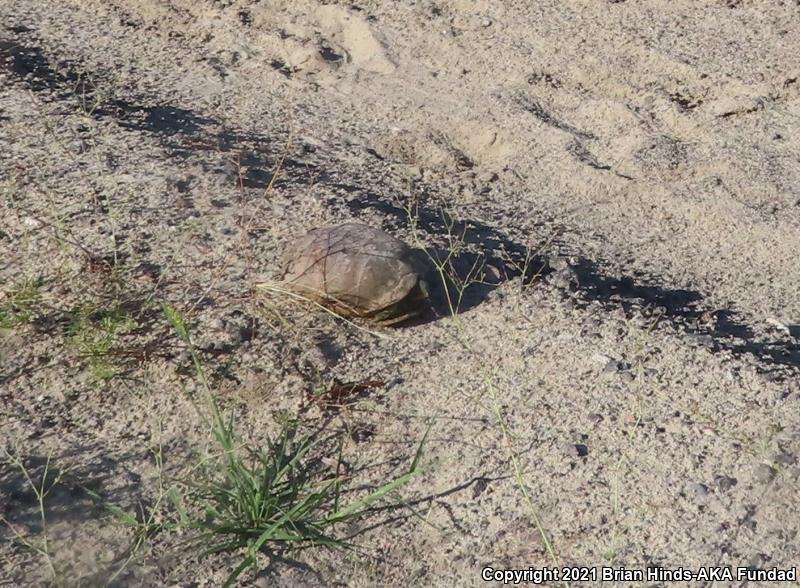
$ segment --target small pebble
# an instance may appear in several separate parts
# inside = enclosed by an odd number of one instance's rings
[[[700,483],[693,483],[690,488],[693,494],[697,497],[704,497],[708,495],[709,491],[708,487],[704,484]]]
[[[603,368],[603,372],[610,373],[615,373],[621,370],[620,362],[610,358]]]
[[[572,443],[563,443],[561,447],[562,452],[568,457],[581,457],[585,456],[588,452],[588,450],[585,446]]]
[[[768,559],[764,554],[757,553],[748,558],[747,563],[748,567],[755,569],[761,568]]]
[[[787,335],[791,335],[791,329],[785,323],[774,318],[769,318],[765,321],[774,327],[778,330],[786,334]]]
[[[784,452],[781,452],[773,454],[773,460],[777,465],[785,467],[793,465],[797,462],[796,457],[791,454]]]
[[[224,321],[224,330],[232,345],[238,345],[253,338],[255,322],[252,318],[240,312],[233,313],[235,314]]]
[[[571,283],[568,275],[562,272],[557,271],[552,273],[548,275],[545,279],[547,283],[559,289],[565,290],[569,289]]]
[[[34,229],[39,228],[43,225],[42,224],[38,219],[31,217],[25,217],[23,220],[23,224]]]
[[[752,532],[755,532],[757,527],[757,523],[755,520],[749,519],[742,523],[742,527],[746,528]]]
[[[502,282],[502,275],[500,269],[499,269],[493,265],[487,263],[484,267],[485,276],[486,283],[491,284],[498,284]]]
[[[405,169],[408,175],[414,178],[421,178],[423,175],[423,169],[418,166],[409,165]]]
[[[592,337],[599,338],[603,337],[596,325],[584,325],[581,330],[581,336],[585,338]]]
[[[726,492],[732,488],[737,484],[737,479],[728,476],[722,475],[716,477],[715,481],[718,488],[721,492]]]
[[[773,479],[775,472],[772,467],[766,464],[759,464],[754,471],[754,478],[757,482],[762,483],[768,483]]]
[[[330,367],[330,365],[326,357],[319,347],[313,346],[303,354],[300,360],[300,364],[305,368],[317,373],[321,373]]]
[[[75,151],[79,154],[84,153],[87,149],[87,143],[83,139],[79,138],[72,141],[71,145]]]
[[[559,255],[551,255],[548,260],[548,264],[551,269],[555,271],[566,270],[570,268],[569,258]],[[603,354],[597,354],[594,358],[601,357],[610,357]]]
[[[485,478],[479,478],[475,483],[473,487],[473,499],[477,498],[486,490],[489,485],[489,479]]]
[[[603,353],[595,353],[592,357],[592,361],[596,363],[600,363],[604,365],[611,361],[617,361],[612,357]]]

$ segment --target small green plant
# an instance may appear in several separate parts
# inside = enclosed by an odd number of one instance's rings
[[[407,473],[382,485],[370,493],[345,505],[341,504],[343,480],[338,471],[330,472],[322,466],[319,452],[326,444],[312,435],[301,433],[298,421],[290,419],[284,421],[280,432],[264,449],[248,447],[237,436],[232,418],[224,418],[212,393],[199,357],[192,343],[184,319],[174,308],[164,305],[164,311],[179,337],[187,346],[210,413],[203,415],[221,452],[199,463],[192,479],[184,483],[186,491],[171,496],[180,517],[175,527],[197,531],[191,542],[204,547],[204,554],[228,551],[240,551],[242,559],[224,584],[229,587],[245,569],[257,567],[261,551],[319,546],[338,548],[352,547],[349,541],[355,534],[342,538],[335,532],[339,523],[352,522],[368,513],[371,506],[387,498],[421,472],[420,457],[427,435],[423,439]]]
[[[66,586],[110,586],[124,571],[141,543],[137,534],[131,545],[128,557],[123,557],[86,574],[81,576],[70,560],[59,557],[58,549],[54,550],[50,540],[48,517],[48,512],[57,512],[63,505],[49,503],[54,489],[65,484],[65,478],[73,473],[69,467],[55,467],[52,449],[44,459],[44,463],[39,467],[35,467],[36,458],[23,458],[17,451],[13,453],[4,449],[0,455],[0,465],[8,464],[21,473],[25,487],[32,492],[39,521],[39,530],[25,529],[26,525],[18,525],[0,514],[0,522],[8,528],[18,544],[40,558],[48,576],[47,585],[55,587]],[[152,528],[152,520],[138,523],[136,527],[142,527],[147,524]],[[95,498],[100,498],[86,487],[82,489]],[[118,567],[114,570],[115,563]]]
[[[51,553],[48,537],[48,531],[45,507],[45,500],[53,488],[61,481],[64,471],[51,469],[52,453],[48,454],[43,469],[40,480],[34,480],[35,477],[20,457],[3,450],[3,460],[17,468],[24,477],[26,483],[35,496],[37,510],[40,518],[41,530],[38,538],[23,534],[17,527],[4,517],[0,515],[0,520],[6,525],[20,544],[41,557],[47,568],[52,580],[56,580],[58,576],[57,568]]]
[[[248,567],[256,568],[261,550],[295,549],[316,546],[335,548],[351,548],[350,537],[342,538],[335,533],[335,525],[362,517],[372,505],[384,499],[404,485],[418,472],[418,456],[407,473],[383,485],[368,495],[346,505],[340,505],[343,478],[326,471],[312,453],[318,444],[311,436],[300,434],[296,422],[287,422],[276,440],[269,442],[266,450],[236,447],[231,428],[224,429],[225,449],[221,459],[209,462],[189,485],[189,492],[185,495],[202,517],[191,517],[182,504],[178,503],[182,527],[201,531],[192,541],[203,548],[203,554],[241,550],[243,557],[226,582],[227,587]]]
[[[483,365],[485,360],[477,350],[469,336],[464,331],[458,314],[466,292],[471,286],[484,284],[485,256],[481,253],[477,254],[467,271],[457,267],[456,260],[469,251],[466,236],[468,221],[460,221],[457,208],[440,206],[439,210],[442,227],[446,230],[445,254],[427,254],[440,279],[450,315],[454,319],[459,335],[458,340],[467,352],[474,357],[479,365]],[[493,415],[498,425],[508,452],[516,486],[522,497],[531,519],[541,538],[552,566],[558,568],[560,564],[554,544],[535,503],[531,487],[525,479],[526,474],[516,446],[517,440],[501,407],[496,382],[498,378],[494,370],[487,366],[484,369],[485,386]],[[517,260],[507,255],[506,263],[520,275],[523,287],[535,256],[539,254],[526,247],[525,259]],[[418,202],[405,205],[413,238],[417,247],[425,249],[418,226]],[[565,581],[561,584],[566,588],[570,588],[570,583]],[[549,241],[542,248],[548,247]]]
[[[117,373],[118,369],[113,360],[114,352],[119,336],[128,332],[137,326],[135,320],[120,308],[113,308],[109,310],[96,309],[88,304],[73,314],[67,330],[67,343],[76,350],[80,357],[86,360],[94,376],[99,379],[105,381],[112,379]]]
[[[419,201],[402,203],[408,219],[412,240],[415,246],[425,253],[440,282],[448,312],[452,318],[460,312],[466,293],[472,286],[484,284],[486,261],[485,254],[478,252],[471,253],[466,237],[468,223],[459,219],[457,203],[449,207],[444,203],[438,203],[439,223],[444,230],[440,236],[441,251],[431,251],[423,240],[419,226]],[[468,268],[463,262],[471,257],[472,261]]]
[[[10,329],[22,324],[31,322],[36,317],[36,311],[41,299],[41,280],[26,280],[21,285],[6,292],[0,300],[0,328]]]

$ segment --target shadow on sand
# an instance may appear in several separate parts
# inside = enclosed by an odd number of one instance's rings
[[[713,321],[706,321],[708,313],[702,292],[659,285],[657,276],[648,278],[651,283],[643,284],[632,276],[607,276],[598,261],[583,257],[571,260],[568,266],[537,254],[499,229],[477,220],[452,218],[438,207],[426,205],[424,193],[414,209],[418,228],[435,240],[444,241],[448,234],[455,235],[466,246],[455,256],[442,247],[428,249],[427,254],[441,263],[446,260],[457,280],[472,281],[464,291],[458,307],[459,312],[467,311],[482,303],[492,291],[505,281],[521,277],[525,283],[553,276],[564,291],[580,304],[596,301],[609,308],[621,307],[628,313],[638,312],[659,313],[662,321],[669,321],[675,328],[715,351],[726,350],[738,355],[752,355],[765,365],[800,368],[800,326],[788,326],[790,342],[784,339],[767,342],[756,340],[754,330],[739,318],[733,309],[716,309]],[[140,97],[124,99],[104,97],[76,63],[67,61],[53,65],[38,46],[0,38],[0,66],[20,83],[50,99],[79,101],[90,115],[99,119],[113,119],[124,128],[156,136],[171,157],[200,159],[206,171],[223,174],[249,189],[263,189],[271,184],[277,160],[281,160],[290,180],[276,180],[275,186],[280,187],[283,182],[307,182],[313,172],[316,181],[353,196],[345,203],[356,217],[367,209],[377,210],[398,225],[408,227],[408,213],[404,208],[380,198],[362,186],[338,183],[321,170],[314,170],[310,164],[278,155],[279,150],[267,136],[228,129],[214,119],[175,105],[151,103]],[[450,312],[445,287],[452,290],[457,284],[444,284],[434,278],[433,308],[439,316]],[[206,162],[202,157],[210,152],[228,154],[238,166]],[[19,39],[25,39],[31,31],[23,27],[5,29]],[[490,274],[480,268],[495,268]]]

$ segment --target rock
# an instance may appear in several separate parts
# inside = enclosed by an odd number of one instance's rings
[[[304,367],[310,368],[313,372],[320,373],[324,373],[334,366],[338,361],[341,356],[341,350],[326,343],[319,343],[310,347],[301,357],[300,362]]]
[[[778,452],[773,455],[773,460],[777,465],[785,467],[793,465],[798,461],[795,456],[791,454],[784,452]]]
[[[253,338],[255,330],[255,322],[253,318],[240,311],[234,311],[231,316],[227,317],[224,321],[224,331],[232,345],[236,346]]]
[[[738,483],[736,479],[725,475],[720,475],[715,478],[715,482],[720,492],[726,492],[732,488]]]
[[[570,280],[564,273],[560,272],[554,272],[546,276],[545,281],[549,284],[556,288],[563,290],[569,289],[570,285]]]
[[[493,182],[497,180],[499,176],[494,172],[486,172],[478,175],[478,181],[483,184],[488,184]]]
[[[753,476],[756,481],[760,483],[767,483],[771,481],[774,477],[775,473],[774,469],[770,466],[766,464],[759,464],[754,468]]]
[[[755,520],[749,519],[744,521],[741,524],[742,527],[746,528],[752,532],[755,532],[757,527],[757,523]]]
[[[26,216],[23,220],[23,224],[28,227],[35,229],[37,229],[44,225],[43,223],[34,217]]]
[[[600,353],[596,353],[590,358],[594,362],[603,365],[607,368],[609,364],[616,364],[617,360],[610,356],[605,354]]]
[[[787,335],[791,335],[791,330],[787,324],[775,318],[769,318],[765,321],[772,326],[777,330]]]
[[[610,373],[615,373],[621,370],[620,362],[616,360],[610,359],[603,368],[603,372]]]
[[[571,286],[578,283],[578,277],[577,273],[572,266],[569,258],[557,255],[553,255],[548,260],[548,267],[552,270],[545,278],[546,281],[557,288],[567,290],[571,289]]]
[[[421,167],[414,165],[409,165],[405,167],[406,174],[413,178],[420,179],[423,175],[423,171]]]
[[[502,275],[501,270],[494,265],[487,263],[484,267],[484,280],[487,284],[496,285],[502,283]]]
[[[756,553],[747,559],[747,564],[749,568],[756,569],[760,569],[768,559],[764,554]]]

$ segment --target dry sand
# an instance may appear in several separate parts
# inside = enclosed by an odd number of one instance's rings
[[[159,480],[152,450],[161,447],[167,475],[182,476],[209,437],[193,406],[187,357],[156,304],[166,301],[187,313],[220,399],[255,443],[275,429],[276,414],[296,410],[307,394],[338,382],[378,382],[356,403],[329,424],[352,432],[344,451],[357,484],[373,485],[403,471],[429,423],[428,470],[401,493],[411,506],[359,538],[358,552],[305,551],[291,564],[265,560],[257,586],[481,586],[480,569],[559,564],[631,568],[719,565],[787,568],[800,564],[798,493],[800,433],[800,7],[795,0],[496,1],[0,0],[0,282],[6,301],[27,280],[43,279],[34,318],[0,334],[0,441],[36,474],[50,451],[63,479],[46,501],[49,544],[63,585],[102,585],[132,538],[92,503],[86,487],[131,510],[152,504]],[[320,224],[354,220],[378,226],[434,252],[456,247],[455,270],[478,269],[483,283],[468,287],[456,317],[444,311],[377,337],[316,312],[286,307],[255,292],[254,285],[275,275],[282,249],[292,237]],[[6,462],[0,472],[0,586],[45,586],[51,573],[10,531],[37,538],[42,531],[33,494],[18,470]],[[201,557],[164,532],[142,547],[113,586],[219,586],[238,560],[229,556]],[[119,304],[136,323],[114,339],[113,378],[103,383],[67,328],[80,308]]]

